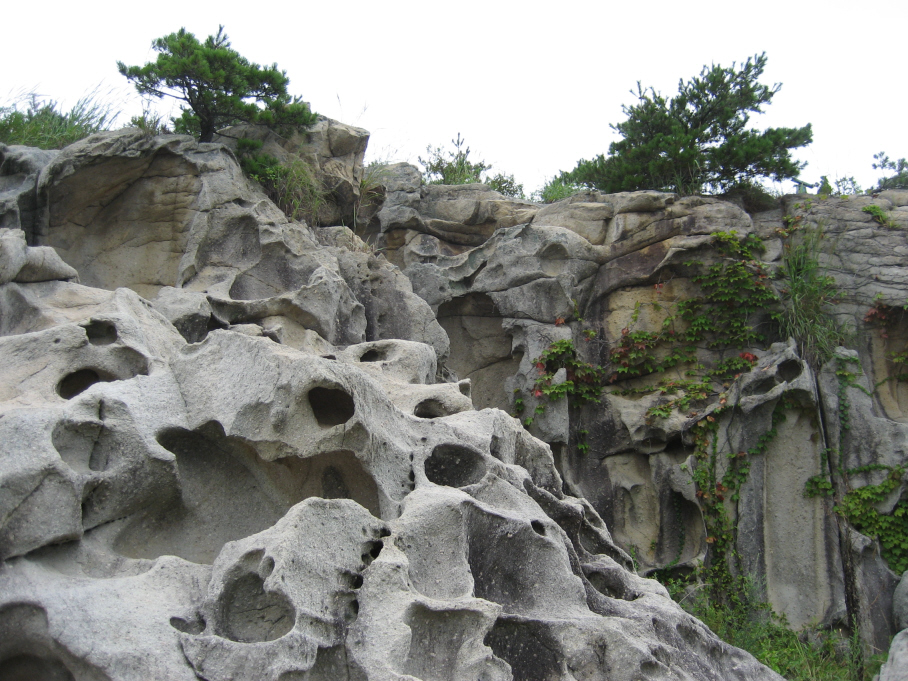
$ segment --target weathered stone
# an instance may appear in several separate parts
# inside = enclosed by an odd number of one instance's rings
[[[0,228],[22,229],[30,234],[34,229],[37,207],[37,180],[42,169],[60,153],[56,150],[44,150],[23,146],[10,146],[0,143]]]
[[[878,681],[903,681],[905,678],[905,670],[908,669],[908,630],[903,630],[895,636],[890,647],[887,661],[881,668],[878,677]]]
[[[320,115],[310,128],[284,136],[264,126],[250,125],[233,126],[224,130],[225,135],[216,135],[214,141],[225,145],[235,151],[238,139],[250,139],[263,143],[259,153],[271,156],[286,164],[300,159],[313,170],[314,180],[326,194],[328,199],[319,206],[316,217],[319,225],[356,224],[356,208],[360,203],[363,174],[363,161],[369,138],[368,131],[341,123]]]
[[[908,629],[908,580],[905,573],[903,573],[895,590],[893,596],[893,618],[895,622],[895,626],[897,630]]]

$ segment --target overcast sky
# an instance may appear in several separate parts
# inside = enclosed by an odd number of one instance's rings
[[[156,0],[152,3],[86,2],[9,3],[4,9],[0,67],[0,99],[33,89],[66,105],[100,84],[123,110],[121,124],[141,109],[141,101],[115,69],[117,59],[134,66],[155,59],[150,41],[184,27],[202,40],[223,24],[235,50],[253,62],[278,65],[290,76],[290,91],[309,101],[315,111],[372,132],[367,160],[417,161],[428,145],[448,145],[458,132],[467,140],[473,160],[483,159],[496,170],[514,174],[529,193],[559,171],[573,168],[577,160],[605,152],[614,136],[608,124],[620,122],[637,81],[672,97],[679,81],[697,75],[705,64],[729,65],[765,51],[769,61],[761,82],[784,84],[764,115],[753,117],[754,127],[814,125],[814,142],[795,156],[808,164],[801,178],[814,183],[822,173],[834,177],[853,175],[865,189],[876,181],[872,155],[884,149],[891,158],[908,157],[908,102],[903,31],[908,24],[908,2],[880,0],[871,3],[802,1],[747,3],[715,2],[526,2],[460,0],[452,3],[375,1],[269,3]],[[778,188],[791,191],[788,181]]]

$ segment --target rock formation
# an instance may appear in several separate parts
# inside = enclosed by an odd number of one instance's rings
[[[880,546],[835,513],[830,495],[809,495],[809,487],[822,477],[838,496],[902,476],[878,511],[886,515],[908,505],[904,492],[908,459],[908,387],[900,375],[899,355],[908,347],[908,264],[908,192],[888,191],[874,197],[786,197],[778,209],[751,216],[735,205],[714,199],[647,192],[610,195],[586,192],[551,205],[525,208],[518,225],[505,216],[489,239],[469,248],[431,228],[441,214],[490,215],[508,200],[480,186],[417,189],[414,182],[407,194],[390,191],[372,226],[392,260],[403,267],[416,292],[430,304],[452,341],[448,366],[473,381],[473,403],[519,413],[534,434],[550,444],[567,492],[589,499],[624,550],[632,551],[646,574],[657,569],[683,574],[705,560],[712,540],[708,515],[716,506],[695,483],[697,428],[716,418],[714,438],[724,455],[747,454],[739,487],[723,504],[734,533],[735,564],[753,579],[759,593],[794,625],[858,626],[869,651],[884,650],[894,630],[891,595],[899,578],[880,556]],[[684,334],[690,327],[678,311],[686,301],[701,301],[710,269],[730,260],[723,248],[732,234],[737,242],[758,237],[763,249],[749,268],[767,282],[783,265],[783,248],[798,248],[800,234],[822,234],[816,257],[843,295],[832,303],[835,322],[851,332],[850,347],[823,367],[808,364],[792,341],[779,336],[768,306],[747,319],[764,340],[740,346],[704,338],[684,357],[667,362],[666,324]],[[585,361],[601,367],[613,382],[598,404],[572,408],[568,399],[551,400],[538,393],[538,358],[556,341],[570,341]],[[703,390],[696,382],[740,355],[750,361]],[[650,366],[638,358],[622,368],[620,350],[633,338],[638,355],[650,355]],[[713,476],[717,482],[734,471],[722,456]],[[391,183],[415,176],[415,170],[396,166]],[[426,199],[443,190],[450,207]],[[467,198],[490,208],[466,210]],[[864,210],[870,205],[882,210],[883,220]]]
[[[630,551],[643,569],[690,567],[707,555],[703,502],[690,475],[696,430],[708,417],[733,451],[752,449],[770,426],[778,404],[795,405],[769,446],[754,456],[736,504],[737,546],[771,602],[796,624],[857,616],[869,643],[890,635],[895,582],[875,543],[831,515],[828,498],[803,496],[804,483],[821,473],[822,451],[835,448],[849,469],[874,461],[896,468],[905,464],[904,385],[889,380],[885,397],[873,390],[904,327],[867,341],[840,361],[865,367],[843,386],[833,363],[816,372],[785,339],[754,351],[754,366],[730,382],[721,399],[703,399],[688,411],[654,419],[646,412],[672,398],[655,393],[603,394],[603,402],[580,407],[534,395],[536,359],[556,340],[571,340],[587,360],[608,366],[611,349],[630,325],[662,325],[656,296],[684,296],[697,288],[686,260],[718,261],[716,234],[763,235],[767,268],[779,260],[781,215],[749,216],[731,203],[648,192],[607,196],[587,194],[546,207],[506,198],[480,185],[425,188],[408,165],[391,166],[381,177],[381,202],[354,216],[365,138],[354,129],[326,121],[311,140],[319,168],[335,167],[337,215],[374,241],[370,246],[345,226],[314,227],[290,220],[242,176],[231,150],[180,136],[148,137],[135,129],[95,135],[56,154],[0,145],[0,633],[0,679],[293,679],[324,680],[775,679],[779,676],[721,640],[671,600],[659,582],[637,575]],[[878,225],[857,207],[844,217],[824,204],[787,212],[830,221],[847,254],[868,248],[862,229],[885,239],[878,255],[836,260],[836,276],[860,294],[840,306],[842,316],[861,317],[869,304],[901,304],[904,269],[887,254],[904,248],[905,211],[891,210],[896,227]],[[847,401],[851,427],[813,432]],[[521,394],[525,412],[544,407],[528,429],[510,414]],[[705,348],[696,361],[712,365],[724,358]],[[874,484],[884,473],[878,468],[853,475]]]

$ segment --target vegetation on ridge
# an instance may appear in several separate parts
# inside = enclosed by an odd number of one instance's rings
[[[679,82],[678,95],[669,100],[652,88],[644,89],[638,81],[635,105],[622,107],[627,120],[611,127],[624,138],[610,145],[608,156],[600,155],[591,160],[580,160],[574,170],[561,175],[562,180],[585,185],[607,193],[648,189],[672,191],[684,194],[698,194],[705,191],[724,192],[742,183],[765,177],[781,180],[796,177],[805,165],[791,158],[791,150],[808,145],[812,140],[811,124],[798,128],[768,128],[761,132],[748,128],[751,113],[762,113],[762,107],[769,104],[782,85],[767,86],[759,82],[767,61],[765,53],[748,59],[739,68],[714,65],[703,69],[698,77]]]
[[[305,102],[288,94],[289,77],[275,65],[264,67],[250,62],[231,48],[223,26],[219,26],[218,34],[208,37],[203,44],[184,28],[153,41],[152,48],[159,53],[156,61],[140,66],[129,66],[117,61],[118,71],[132,82],[140,94],[161,98],[168,96],[186,105],[180,117],[173,119],[175,132],[195,135],[202,142],[210,142],[217,131],[224,127],[241,123],[258,124],[274,127],[284,125],[306,127],[315,122],[316,117]]]
[[[418,158],[419,164],[423,166],[423,178],[426,184],[455,185],[475,183],[482,183],[504,195],[517,198],[524,198],[523,185],[517,183],[512,175],[507,175],[500,172],[494,175],[482,175],[492,169],[490,165],[481,160],[474,162],[469,159],[470,148],[465,146],[465,141],[458,132],[456,139],[452,140],[454,150],[447,150],[441,147],[427,146],[427,159]]]
[[[104,102],[97,88],[79,99],[69,111],[62,111],[57,101],[45,99],[33,91],[20,96],[10,103],[0,107],[0,143],[37,147],[43,149],[60,149],[88,136],[111,127],[118,115],[110,103]]]

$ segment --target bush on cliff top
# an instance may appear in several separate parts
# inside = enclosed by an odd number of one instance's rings
[[[498,173],[492,176],[482,174],[492,168],[482,160],[474,162],[469,159],[470,148],[465,146],[465,141],[458,132],[456,140],[451,140],[455,150],[450,151],[440,147],[427,146],[427,160],[419,156],[418,161],[424,168],[423,175],[424,181],[428,184],[453,185],[476,183],[483,183],[503,195],[518,198],[524,198],[523,185],[516,182],[514,176]]]
[[[202,142],[210,142],[219,128],[241,123],[261,124],[273,127],[282,125],[306,127],[315,122],[316,116],[305,102],[288,94],[289,77],[275,65],[264,67],[250,62],[231,48],[223,26],[219,26],[218,33],[202,42],[184,29],[153,41],[152,48],[159,53],[156,61],[140,66],[129,66],[117,61],[118,71],[132,82],[140,94],[161,98],[168,96],[186,104],[180,117],[173,119],[175,132],[195,135]]]
[[[791,150],[807,145],[813,140],[810,124],[800,128],[769,128],[761,132],[748,127],[751,113],[762,113],[762,106],[769,104],[782,85],[767,86],[759,82],[767,61],[765,53],[748,59],[738,68],[715,65],[703,68],[699,76],[679,83],[679,93],[669,100],[651,88],[645,89],[637,82],[637,104],[622,107],[627,120],[611,127],[624,138],[610,145],[608,156],[600,155],[591,160],[580,160],[574,170],[561,175],[565,181],[583,184],[607,193],[648,189],[673,191],[682,194],[697,194],[707,191],[719,193],[746,182],[765,177],[781,180],[796,177],[805,165],[791,158]]]
[[[109,103],[105,103],[96,88],[78,100],[68,112],[62,110],[56,101],[44,99],[34,91],[21,95],[9,104],[0,107],[0,143],[38,147],[42,149],[60,149],[92,134],[110,128],[117,116]]]

